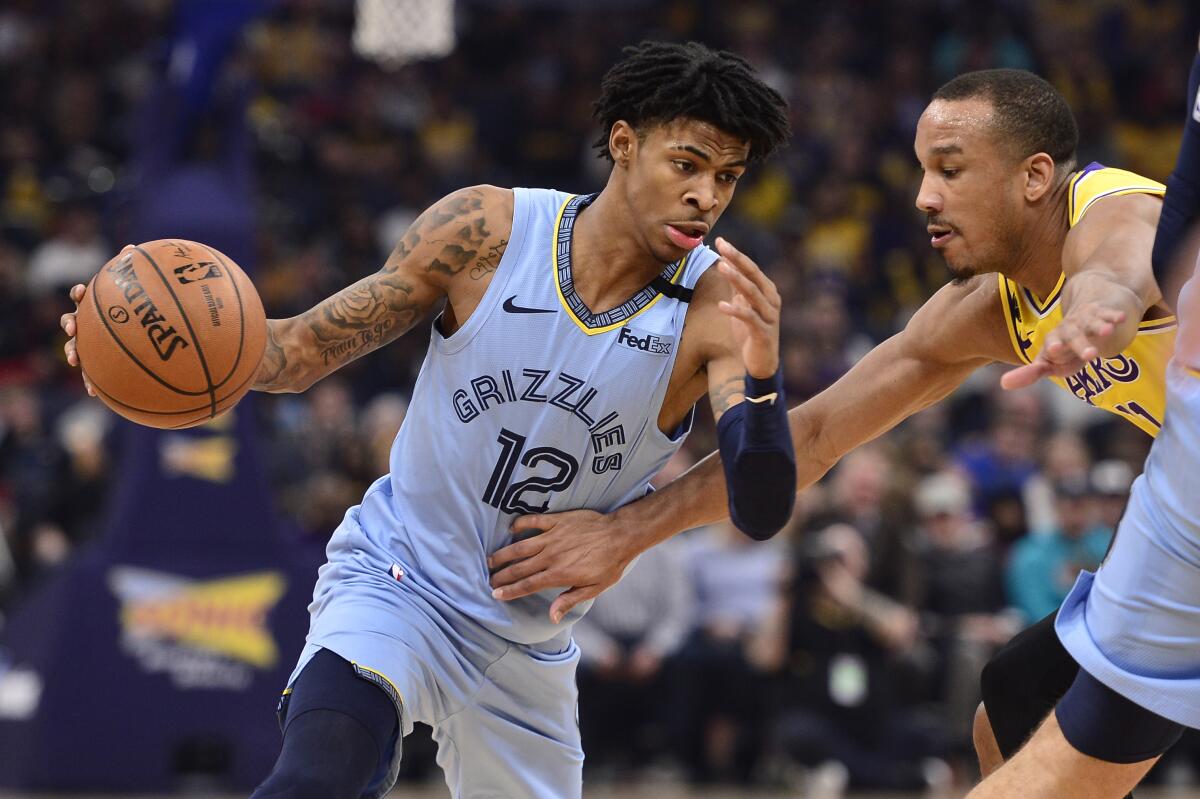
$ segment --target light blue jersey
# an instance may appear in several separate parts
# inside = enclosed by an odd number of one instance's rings
[[[1059,611],[1055,629],[1068,652],[1093,677],[1137,704],[1184,726],[1200,729],[1200,449],[1200,278],[1194,276],[1181,291],[1177,306],[1180,323],[1174,357],[1167,369],[1166,415],[1161,430],[1153,444],[1143,472],[1132,485],[1130,501],[1105,562],[1094,574],[1083,571]]]
[[[587,610],[581,604],[556,626],[547,613],[556,590],[506,604],[491,597],[487,555],[511,542],[510,525],[518,515],[581,508],[609,511],[647,493],[649,480],[680,446],[691,419],[669,437],[656,424],[681,341],[692,287],[718,256],[704,246],[695,249],[618,308],[593,315],[574,291],[571,270],[571,233],[577,216],[593,198],[544,190],[516,189],[512,230],[505,253],[479,305],[460,329],[445,337],[436,324],[407,415],[392,449],[389,474],[377,480],[332,536],[314,593],[308,641],[292,680],[320,647],[334,651],[396,698],[405,735],[414,720],[431,723],[453,796],[579,796],[582,755],[575,715],[574,671],[579,652],[570,639],[570,625]],[[368,795],[381,797],[394,779],[398,748],[389,774],[382,774]]]
[[[448,603],[505,639],[521,643],[544,642],[562,630],[547,618],[555,591],[509,604],[491,597],[486,556],[512,542],[509,526],[519,514],[587,508],[606,512],[645,494],[649,480],[681,444],[684,430],[673,439],[660,432],[657,421],[680,342],[688,304],[648,287],[617,309],[593,316],[574,292],[569,258],[572,224],[591,198],[544,190],[516,189],[512,232],[504,256],[478,308],[455,334],[444,338],[436,324],[405,421],[392,447],[391,474],[373,485],[363,500],[358,520],[368,538],[437,601]],[[663,270],[662,279],[690,288],[717,256],[705,247]],[[580,606],[562,624],[569,625],[587,609]]]

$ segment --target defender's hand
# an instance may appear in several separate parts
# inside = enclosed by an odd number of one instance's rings
[[[75,337],[77,329],[75,313],[70,312],[62,315],[60,319],[60,326],[69,338],[64,347],[67,363],[71,366],[76,367],[80,365],[76,347]],[[77,310],[79,304],[82,300],[86,289],[85,285],[79,284],[71,288],[69,295],[71,299],[75,304]],[[83,380],[89,396],[96,396],[95,390],[84,375]]]
[[[1008,371],[1001,379],[1002,388],[1010,390],[1027,387],[1043,377],[1065,377],[1079,372],[1086,364],[1100,356],[1100,346],[1126,319],[1126,314],[1091,301],[1074,308],[1047,336],[1041,350],[1032,363]]]
[[[577,510],[563,513],[521,516],[512,525],[513,534],[540,532],[496,551],[488,559],[489,569],[494,572],[491,579],[494,598],[509,601],[552,588],[568,588],[550,606],[550,619],[557,624],[578,603],[597,596],[618,581],[635,555],[622,545],[621,526],[613,522],[611,517],[589,510]]]
[[[716,248],[721,257],[718,263],[718,271],[729,283],[733,291],[732,301],[721,301],[717,307],[730,318],[731,331],[747,372],[753,377],[763,379],[771,377],[779,368],[779,351],[781,298],[774,284],[751,259],[739,251],[723,238],[716,239]]]

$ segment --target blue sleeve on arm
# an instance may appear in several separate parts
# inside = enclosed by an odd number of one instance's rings
[[[788,423],[781,373],[777,372],[773,377],[761,381],[747,376],[745,390],[746,397],[764,397],[774,393],[775,399],[756,403],[746,400],[724,413],[717,425],[720,451],[727,483],[727,493],[731,520],[740,530],[756,540],[766,540],[782,529],[790,517],[796,496],[796,473],[795,456]]]
[[[1169,177],[1152,253],[1152,264],[1155,277],[1161,288],[1165,284],[1174,254],[1186,233],[1200,211],[1200,103],[1197,95],[1200,90],[1200,55],[1196,55],[1190,72],[1188,94],[1188,115],[1175,169]]]

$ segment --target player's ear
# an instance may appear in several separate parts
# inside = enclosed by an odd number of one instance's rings
[[[609,152],[614,162],[619,166],[626,167],[635,153],[638,142],[636,133],[632,126],[624,120],[619,120],[611,127],[609,139]]]
[[[1030,202],[1036,202],[1041,199],[1053,188],[1055,177],[1055,162],[1047,153],[1037,153],[1025,159],[1023,173],[1025,181],[1024,190],[1025,199]]]

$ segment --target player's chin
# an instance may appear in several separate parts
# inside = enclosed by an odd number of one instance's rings
[[[656,260],[664,264],[670,264],[681,259],[689,250],[685,248],[680,247],[664,237],[661,242],[656,242],[652,247],[652,253]]]
[[[950,275],[950,282],[954,285],[960,285],[967,282],[982,272],[973,264],[965,263],[947,258],[946,263],[947,269]]]

